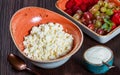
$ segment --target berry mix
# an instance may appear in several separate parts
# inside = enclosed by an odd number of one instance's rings
[[[120,6],[120,1],[116,2],[116,0],[69,0],[66,4],[66,8],[65,12],[72,16],[75,19],[79,21],[85,25],[90,29],[101,35],[105,35],[120,25],[120,9],[119,4]]]

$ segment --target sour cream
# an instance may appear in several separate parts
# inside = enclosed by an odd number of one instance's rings
[[[102,64],[102,62],[106,62],[111,58],[112,58],[113,53],[112,52],[110,49],[104,46],[96,46],[89,48],[84,54],[84,56],[85,60],[92,64]]]

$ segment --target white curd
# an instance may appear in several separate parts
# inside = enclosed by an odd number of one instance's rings
[[[23,43],[25,48],[23,52],[30,58],[34,59],[35,60],[41,60],[39,61],[46,60],[51,60],[56,59],[64,55],[65,55],[71,50],[73,42],[73,38],[72,35],[67,33],[63,31],[63,29],[62,25],[57,23],[51,23],[53,22],[47,24],[43,24],[39,25],[39,27],[36,26],[31,29],[33,30],[31,30],[29,35],[25,37],[24,41]]]

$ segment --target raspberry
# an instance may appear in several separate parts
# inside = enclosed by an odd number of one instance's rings
[[[76,13],[76,11],[80,9],[81,10],[84,12],[88,10],[95,4],[99,1],[97,0],[69,0],[66,4],[66,10],[65,10],[68,14],[72,16],[72,15]]]
[[[78,6],[82,5],[83,1],[84,0],[75,0],[76,4],[76,6]]]
[[[120,24],[120,13],[115,13],[112,17],[111,19],[112,21],[113,22],[118,25]]]
[[[75,0],[69,0],[66,4],[66,8],[69,9],[73,7],[76,3],[75,4]]]
[[[83,4],[84,5],[80,5],[80,9],[84,12],[87,10],[87,6]]]
[[[87,4],[85,5],[89,4],[89,0],[83,0],[84,4]]]
[[[65,12],[72,16],[73,15],[73,11],[70,9],[66,9]]]
[[[75,15],[76,11],[80,9],[78,6],[73,6],[72,10]]]

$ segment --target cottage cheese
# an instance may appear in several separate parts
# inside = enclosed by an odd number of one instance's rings
[[[73,38],[72,35],[69,34],[63,31],[63,29],[62,25],[61,25],[57,23],[51,23],[53,22],[46,24],[42,24],[38,26],[40,27],[34,26],[32,29],[29,35],[24,38],[23,44],[25,48],[23,52],[30,58],[34,59],[35,60],[41,60],[39,61],[47,60],[51,60],[56,59],[60,57],[65,55],[71,50],[73,42]]]

